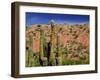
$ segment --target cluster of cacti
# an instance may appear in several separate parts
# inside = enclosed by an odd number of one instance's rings
[[[59,46],[58,48],[59,42],[57,42],[57,45],[56,45],[58,49],[57,53],[56,54],[54,50],[55,46],[54,43],[55,45],[54,40],[54,38],[57,36],[54,36],[58,34],[55,34],[54,26],[55,28],[54,24],[55,26],[55,22],[52,20],[50,24],[51,26],[51,31],[50,44],[50,50],[48,54],[47,52],[48,57],[46,56],[45,58],[44,51],[45,53],[44,46],[45,48],[44,44],[47,44],[43,41],[45,41],[44,38],[44,33],[42,29],[40,29],[40,51],[39,55],[40,59],[40,65],[43,66],[47,65],[46,66],[48,65],[49,66],[62,65],[62,58],[61,54],[62,56],[61,51]],[[58,39],[60,38],[57,38],[57,41],[60,41]],[[59,37],[59,36],[58,35],[58,37]]]
[[[27,67],[38,66],[49,66],[66,65],[83,64],[88,64],[89,62],[89,25],[72,25],[60,24],[56,24],[54,20],[52,20],[51,19],[50,24],[44,25],[34,25],[35,27],[31,29],[32,28],[27,28],[26,43],[26,65]],[[40,44],[35,47],[39,47],[39,51],[35,51],[33,45],[37,43],[33,42],[34,38],[38,38],[37,37],[38,35],[39,39],[38,37],[39,43]],[[39,33],[37,36],[36,33]],[[34,40],[36,41],[38,39]]]

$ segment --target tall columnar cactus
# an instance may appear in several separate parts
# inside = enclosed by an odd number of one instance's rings
[[[40,33],[40,50],[39,57],[39,61],[41,66],[45,66],[46,64],[46,58],[44,56],[44,33],[42,29],[40,29],[41,25],[38,25]]]
[[[51,38],[50,44],[51,42],[51,47],[49,59],[49,65],[56,65],[55,57],[54,48],[54,44],[55,32],[54,28],[55,22],[54,20],[51,20],[50,24],[51,26],[51,36],[50,40]]]
[[[62,29],[60,29],[57,34],[57,65],[62,65],[62,49],[60,39],[60,30]]]
[[[29,45],[28,50],[26,52],[26,56],[27,54],[26,59],[27,63],[26,66],[32,67],[34,65],[34,61],[33,54],[34,54],[32,50],[33,40],[33,35],[31,35],[30,34],[28,43]]]

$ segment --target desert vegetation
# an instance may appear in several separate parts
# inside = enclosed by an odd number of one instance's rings
[[[89,64],[89,34],[90,30],[89,28],[89,24],[64,24],[66,23],[60,24],[55,24],[57,23],[53,20],[51,20],[49,24],[37,24],[31,25],[31,26],[26,28],[26,63],[26,67],[44,66],[52,66],[69,65],[76,65]]]

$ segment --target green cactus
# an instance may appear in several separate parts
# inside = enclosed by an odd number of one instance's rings
[[[44,39],[43,32],[41,29],[40,34],[40,55],[41,59],[44,55],[43,56],[44,53],[43,46],[44,48],[43,43]]]
[[[33,56],[34,54],[32,49],[33,41],[33,36],[31,34],[29,37],[29,42],[28,40],[29,47],[27,51],[26,52],[26,66],[30,67],[34,66],[34,60]]]
[[[49,63],[48,61],[49,65],[52,65],[50,66],[55,65],[56,65],[55,55],[54,50],[54,39],[55,35],[54,37],[55,33],[54,29],[55,21],[53,20],[52,19],[50,23],[51,27],[51,42],[50,40],[51,44],[51,47],[49,59]]]
[[[59,39],[60,35],[59,37],[59,32],[57,35],[57,62],[58,64],[56,65],[62,65],[62,49]]]
[[[42,29],[40,29],[40,51],[39,55],[40,63],[41,66],[46,66],[47,65],[47,61],[46,57],[43,56],[45,56],[44,53],[45,53],[44,46],[45,42],[44,41],[44,33]]]

